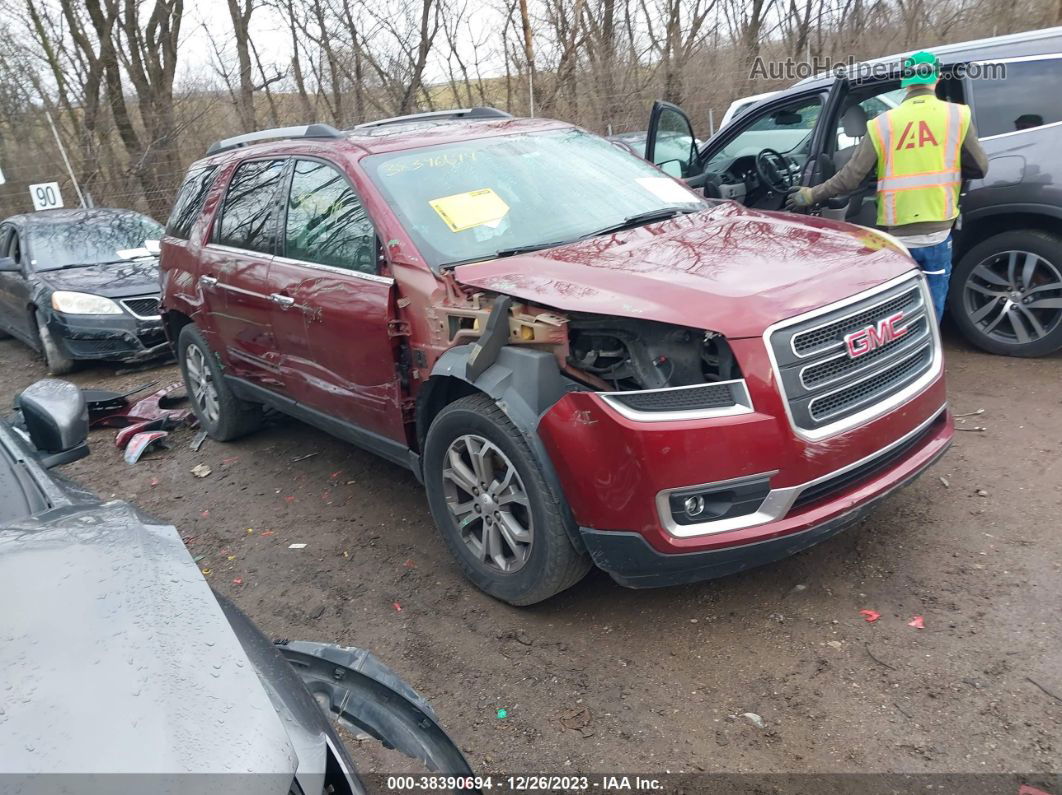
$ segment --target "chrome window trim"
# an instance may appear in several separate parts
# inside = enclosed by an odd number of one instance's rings
[[[757,511],[748,515],[687,525],[678,525],[671,516],[669,497],[672,493],[703,488],[715,488],[750,479],[775,476],[778,470],[702,484],[673,487],[660,491],[655,498],[659,520],[667,532],[673,537],[686,538],[710,535],[757,526],[784,518],[797,500],[804,491],[821,483],[860,467],[904,444],[922,432],[941,417],[947,409],[946,401],[942,406],[918,426],[886,446],[850,464],[801,484],[771,490]]]
[[[931,306],[931,301],[926,280],[920,271],[909,271],[876,287],[829,305],[772,324],[763,332],[762,339],[768,355],[789,424],[795,434],[803,440],[815,442],[847,431],[864,424],[885,414],[916,396],[938,378],[943,368],[943,355],[938,324],[930,321],[931,343],[933,350],[933,360],[928,370],[903,389],[875,405],[830,424],[811,430],[800,427],[793,416],[788,396],[782,383],[781,372],[771,342],[771,335],[781,329],[860,302],[901,285],[906,281],[917,282],[922,294],[922,301],[925,306]]]
[[[299,266],[337,274],[353,276],[371,282],[389,285],[395,284],[393,278],[340,267],[304,261],[287,257],[277,256],[273,260],[278,263]]]
[[[628,419],[639,422],[657,422],[716,418],[734,416],[753,412],[751,397],[745,379],[734,379],[727,381],[708,382],[701,384],[632,391],[601,392],[597,393],[609,406]],[[711,408],[653,412],[634,409],[621,402],[617,397],[635,394],[646,394],[676,391],[723,385],[732,386],[737,394],[737,402],[732,406]]]
[[[823,353],[844,345],[844,341],[838,341],[826,347],[814,350],[809,353],[802,354],[797,351],[795,344],[797,336],[811,333],[834,324],[840,321],[834,320],[825,322],[793,336],[790,340],[790,347],[794,355],[799,359],[803,359]],[[816,310],[774,325],[781,327],[793,323],[800,322],[800,318],[807,318],[843,307],[846,303],[842,301],[832,305],[824,311]],[[864,311],[871,311],[893,299],[888,298],[868,307]],[[844,299],[850,303],[861,300],[858,296],[854,301],[850,299]],[[924,294],[920,304],[916,308],[924,307]],[[864,296],[872,294],[872,290],[859,295]],[[889,284],[896,284],[895,280]]]
[[[874,365],[889,361],[913,350],[926,342],[931,334],[928,327],[929,318],[924,313],[910,319],[914,322],[926,316],[927,328],[921,333],[904,342],[902,346],[877,359],[873,360],[842,375],[809,386],[806,382],[804,377],[807,370],[822,364],[847,357],[847,352],[843,351],[814,363],[804,365],[799,372],[799,380],[802,387],[810,392],[814,390],[824,388],[852,376],[857,376],[862,372],[869,369]],[[903,328],[907,328],[912,324],[908,323]]]
[[[270,253],[266,253],[254,250],[241,248],[214,242],[209,242],[202,247],[207,250],[213,250],[261,259],[273,260],[274,255]]]
[[[138,319],[145,320],[156,320],[161,318],[161,314],[149,315],[141,315],[133,311],[126,303],[128,301],[151,299],[161,302],[161,294],[146,294],[148,295],[133,296],[117,299],[121,305],[129,314]]]

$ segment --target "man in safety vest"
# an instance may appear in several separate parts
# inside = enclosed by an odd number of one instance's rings
[[[817,186],[794,189],[787,198],[787,209],[802,209],[835,196],[854,192],[869,172],[877,166],[877,225],[901,240],[926,275],[938,321],[942,317],[951,271],[951,230],[958,213],[958,201],[962,179],[983,178],[988,168],[987,158],[978,141],[968,106],[939,101],[935,93],[940,66],[934,54],[922,51],[905,58],[901,86],[908,90],[901,105],[871,120],[864,137],[849,161],[836,175]]]

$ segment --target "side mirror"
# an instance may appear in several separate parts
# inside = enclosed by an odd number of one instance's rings
[[[87,437],[89,425],[87,405],[81,390],[69,382],[53,379],[43,379],[26,388],[16,399],[16,404],[32,444],[41,455],[41,462],[46,468],[72,462],[88,455]]]
[[[0,272],[20,272],[20,266],[13,257],[0,257]]]

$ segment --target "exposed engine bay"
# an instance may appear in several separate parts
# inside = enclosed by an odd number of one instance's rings
[[[572,316],[568,325],[569,353],[567,361],[569,376],[584,373],[615,391],[651,389],[694,385],[740,378],[740,369],[725,338],[714,332],[651,321],[618,317]]]

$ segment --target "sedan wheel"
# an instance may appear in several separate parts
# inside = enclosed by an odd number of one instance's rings
[[[528,497],[521,478],[509,458],[496,446],[480,435],[468,434],[456,438],[447,449],[443,471],[443,487],[448,508],[460,531],[461,537],[477,560],[504,573],[516,572],[525,565],[530,554],[533,540],[533,524]]]

